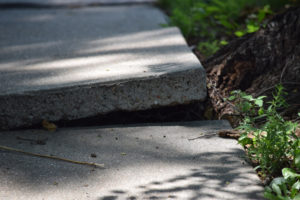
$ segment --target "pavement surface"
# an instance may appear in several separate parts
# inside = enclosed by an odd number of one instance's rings
[[[166,24],[166,16],[156,8],[149,5],[133,5],[131,6],[114,6],[94,7],[75,9],[9,9],[0,11],[0,129],[12,128],[40,123],[44,118],[51,121],[79,119],[119,110],[135,111],[149,109],[155,107],[182,104],[194,101],[203,101],[206,96],[205,72],[199,61],[191,52],[181,34],[177,28],[163,28],[161,24]]]
[[[49,154],[75,160],[100,163],[105,163],[106,169],[96,168],[36,157],[5,151],[0,151],[0,199],[11,200],[49,200],[63,199],[68,200],[82,199],[103,200],[147,199],[182,200],[232,200],[261,199],[263,189],[257,176],[252,168],[244,160],[244,152],[235,140],[217,137],[217,130],[231,128],[227,121],[202,121],[170,124],[147,124],[123,126],[96,127],[72,129],[60,129],[54,133],[41,130],[32,130],[4,132],[0,132],[0,144],[36,153]],[[45,145],[39,145],[23,139],[45,140]],[[93,153],[97,157],[90,157]]]
[[[166,23],[166,17],[157,9],[149,5],[134,5],[141,3],[153,3],[153,0],[22,0],[0,0],[0,90],[0,129],[8,129],[40,123],[44,119],[52,121],[77,119],[120,110],[134,111],[205,100],[206,96],[205,73],[203,67],[192,53],[177,28],[163,28],[161,25]],[[201,200],[262,199],[263,188],[252,167],[247,164],[244,152],[235,140],[219,138],[216,131],[231,128],[227,121],[202,121],[198,122],[153,124],[122,125],[99,127],[58,129],[54,132],[39,130],[0,131],[0,145],[38,154],[52,155],[72,160],[104,164],[105,168],[98,168],[28,155],[0,149],[0,200],[83,200],[87,199],[98,200],[148,200],[152,199],[175,200]]]

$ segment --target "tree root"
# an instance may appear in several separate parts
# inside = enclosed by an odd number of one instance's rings
[[[241,133],[237,130],[222,130],[218,132],[219,137],[226,138],[238,139],[241,135]]]

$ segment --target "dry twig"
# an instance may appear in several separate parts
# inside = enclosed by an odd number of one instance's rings
[[[105,168],[104,165],[104,164],[93,163],[77,161],[63,158],[57,157],[55,156],[45,155],[34,153],[28,152],[21,150],[5,146],[0,145],[0,149],[15,152],[22,153],[24,154],[33,156],[38,157],[47,158],[57,160],[63,161],[71,163],[83,165],[87,165],[96,167]]]

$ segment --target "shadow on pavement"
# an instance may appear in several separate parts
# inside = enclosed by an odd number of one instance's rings
[[[108,127],[98,127],[79,129],[63,129],[56,132],[48,132],[40,130],[32,130],[0,133],[0,144],[5,145],[32,152],[62,157],[75,160],[102,163],[106,164],[106,169],[95,169],[91,167],[76,165],[59,161],[33,157],[0,150],[0,192],[15,193],[24,195],[49,194],[54,199],[62,189],[67,197],[74,195],[85,199],[87,193],[93,198],[100,200],[115,199],[185,199],[193,200],[200,199],[232,199],[236,197],[240,199],[259,199],[263,189],[259,184],[259,180],[243,158],[244,154],[243,150],[237,146],[235,141],[211,136],[191,141],[187,140],[203,133],[212,134],[226,125],[215,121],[206,126],[204,122],[194,123],[164,124],[152,126],[148,124],[142,125],[130,125],[125,128],[112,126]],[[46,145],[34,145],[29,142],[17,140],[15,136],[20,136],[33,139],[48,138]],[[92,153],[97,155],[96,159],[91,157]]]

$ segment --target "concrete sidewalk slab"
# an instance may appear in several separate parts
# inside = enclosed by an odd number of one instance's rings
[[[263,188],[255,172],[244,160],[245,153],[235,140],[219,138],[216,134],[217,130],[231,128],[227,121],[203,121],[201,122],[194,122],[166,124],[152,124],[121,126],[83,128],[79,129],[62,129],[55,132],[48,132],[40,130],[35,130],[4,132],[0,132],[0,144],[32,152],[58,156],[75,160],[102,163],[106,164],[106,169],[94,169],[93,167],[76,165],[59,161],[40,158],[4,151],[0,151],[0,199],[12,200],[17,199],[71,200],[75,199],[110,200],[140,199],[147,200],[151,199],[176,200],[231,200],[235,199],[242,200],[250,199],[257,200],[262,199]],[[46,139],[46,145],[38,145],[15,138]],[[98,157],[93,158],[90,154],[94,154]],[[188,140],[199,137],[198,139]]]
[[[198,60],[191,52],[182,36],[177,28],[162,28],[161,24],[166,23],[164,15],[156,8],[149,6],[114,6],[101,8],[34,10],[5,10],[0,12],[0,129],[6,129],[40,123],[43,118],[52,121],[78,119],[119,110],[135,111],[149,109],[155,107],[188,103],[194,101],[203,101],[206,96],[205,72]]]

